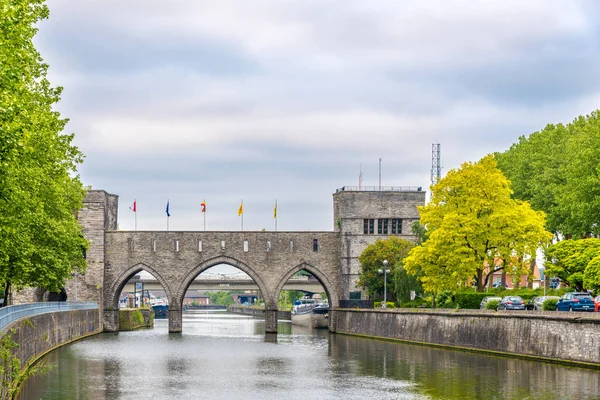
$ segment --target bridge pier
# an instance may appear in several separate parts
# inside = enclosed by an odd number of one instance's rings
[[[265,309],[264,311],[265,325],[265,332],[266,334],[273,333],[277,333],[277,323],[278,309],[276,308],[274,309]]]
[[[180,309],[171,309],[171,307],[169,307],[168,313],[168,317],[169,333],[181,333],[182,331],[182,310]]]
[[[336,310],[332,309],[330,309],[328,313],[329,315],[329,331],[335,333],[336,331],[336,320],[337,322],[336,315]]]
[[[117,332],[119,329],[119,311],[120,310],[106,307],[103,311],[103,331],[108,332]]]

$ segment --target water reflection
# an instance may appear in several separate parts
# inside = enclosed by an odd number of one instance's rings
[[[278,336],[264,335],[264,322],[253,317],[214,313],[184,313],[183,334],[168,334],[167,320],[156,320],[155,329],[98,335],[58,349],[44,358],[57,365],[49,374],[29,379],[23,386],[19,399],[241,399],[270,399],[298,396],[304,399],[544,399],[600,399],[600,373],[596,371],[514,359],[496,357],[331,334],[326,331],[292,326],[289,322],[280,322]]]

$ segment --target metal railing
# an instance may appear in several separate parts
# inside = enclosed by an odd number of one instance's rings
[[[351,308],[372,309],[374,306],[374,301],[372,300],[358,300],[351,299],[353,300],[340,300],[339,302],[340,308]]]
[[[376,186],[345,186],[336,190],[336,194],[345,191],[362,191],[385,192],[420,192],[424,189],[420,186],[380,186],[382,187]]]
[[[18,305],[8,306],[0,308],[0,331],[2,330],[11,323],[27,316],[41,314],[51,312],[76,310],[81,309],[94,309],[98,308],[98,304],[94,302],[42,302],[40,303],[31,303]]]

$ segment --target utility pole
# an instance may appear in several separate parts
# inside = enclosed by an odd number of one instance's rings
[[[381,167],[382,159],[383,158],[379,157],[379,190],[380,192],[382,188],[381,183]]]

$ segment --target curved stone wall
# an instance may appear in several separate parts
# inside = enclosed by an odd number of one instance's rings
[[[503,312],[468,310],[461,311],[415,310],[361,310],[339,309],[336,312],[336,332],[341,333],[393,339],[404,341],[507,354],[556,361],[586,364],[600,368],[600,315],[596,314],[544,312]]]
[[[0,336],[3,337],[14,330],[13,339],[19,346],[13,349],[13,353],[20,359],[23,371],[42,356],[52,350],[63,345],[82,338],[88,336],[102,332],[98,309],[82,309],[80,310],[64,311],[39,314],[17,320],[2,330]]]

